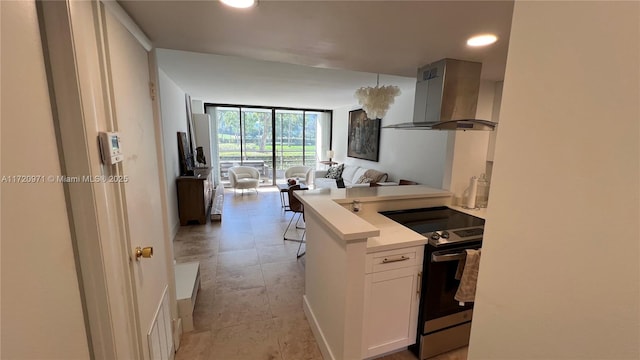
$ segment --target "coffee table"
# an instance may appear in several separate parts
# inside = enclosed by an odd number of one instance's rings
[[[276,184],[276,185],[279,190],[280,194],[281,206],[285,211],[289,211],[288,205],[286,199],[288,191],[291,185],[284,183],[286,184]],[[301,181],[298,183],[300,186],[300,190],[308,190],[308,186]]]

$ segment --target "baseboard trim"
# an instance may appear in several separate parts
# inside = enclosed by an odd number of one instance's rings
[[[175,222],[171,228],[171,237],[172,241],[174,241],[176,237],[180,227],[180,223],[179,220]]]
[[[310,324],[311,329],[324,359],[330,360],[334,360],[336,359],[332,353],[327,341],[319,325],[316,317],[311,307],[308,302],[306,295],[303,295],[303,306],[304,312]]]
[[[181,343],[181,336],[183,332],[182,319],[180,318],[176,318],[178,319],[173,319],[173,325],[174,323],[173,332],[173,339],[174,343],[173,346],[175,350],[175,351],[179,350]]]

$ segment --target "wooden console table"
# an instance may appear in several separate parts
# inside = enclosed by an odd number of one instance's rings
[[[205,224],[211,208],[213,193],[213,182],[211,176],[211,168],[202,168],[200,169],[194,169],[194,176],[179,176],[176,181],[178,196],[178,204],[180,223],[183,226],[192,221],[196,221],[200,224]]]

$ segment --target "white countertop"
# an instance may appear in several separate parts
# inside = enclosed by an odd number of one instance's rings
[[[321,189],[301,191],[296,191],[295,196],[299,198],[305,206],[305,211],[311,211],[317,214],[320,220],[327,226],[341,239],[346,241],[367,238],[367,252],[387,250],[395,248],[422,245],[426,243],[427,239],[421,235],[375,212],[354,213],[339,204],[345,204],[357,199],[365,206],[367,202],[375,202],[395,200],[406,200],[437,197],[450,198],[452,194],[445,190],[432,188],[420,185],[412,185],[410,186],[393,186],[367,187],[344,189]]]
[[[345,203],[357,199],[363,202],[385,200],[411,199],[416,198],[432,197],[451,196],[450,192],[446,190],[432,188],[420,185],[407,185],[405,186],[389,186],[367,187],[360,187],[337,189],[324,188],[312,190],[300,191],[296,192],[301,200],[321,197],[332,200],[339,203]]]
[[[380,235],[368,238],[367,243],[367,253],[395,249],[401,247],[406,247],[423,245],[427,243],[428,239],[420,234],[378,213],[367,213],[360,217],[379,229]]]

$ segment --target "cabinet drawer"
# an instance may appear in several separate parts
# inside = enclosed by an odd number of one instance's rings
[[[365,266],[365,272],[369,273],[390,270],[414,266],[417,265],[422,266],[423,260],[424,246],[418,246],[416,247],[403,248],[368,254],[367,254]]]

